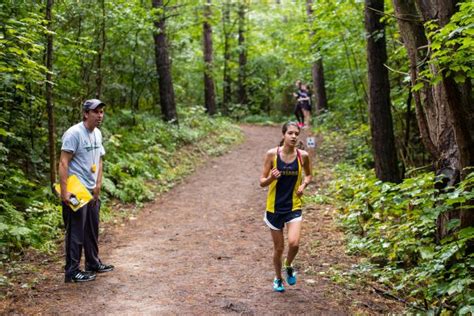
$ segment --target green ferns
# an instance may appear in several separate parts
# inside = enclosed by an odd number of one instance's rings
[[[355,170],[347,165],[339,165],[336,179],[332,184],[331,192],[340,206],[340,222],[347,232],[348,243],[350,251],[367,257],[354,272],[367,273],[391,289],[400,296],[415,298],[414,306],[438,313],[442,311],[455,311],[460,314],[468,314],[474,312],[474,293],[472,289],[474,282],[472,271],[474,267],[474,255],[466,250],[468,243],[474,243],[474,227],[460,229],[460,221],[456,219],[450,221],[448,227],[450,234],[438,243],[435,243],[436,221],[439,215],[450,211],[455,208],[472,210],[472,205],[467,205],[474,197],[474,173],[470,174],[458,187],[441,192],[434,188],[435,178],[431,172],[405,179],[401,184],[384,183],[377,180],[372,171]]]

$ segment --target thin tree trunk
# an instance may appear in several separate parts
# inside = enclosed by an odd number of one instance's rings
[[[406,103],[407,109],[405,115],[405,132],[403,144],[402,155],[405,162],[407,159],[408,153],[408,149],[410,137],[410,131],[411,117],[412,113],[411,110],[411,106],[413,95],[411,89],[411,85],[410,85],[407,99]],[[403,164],[402,177],[406,176],[405,175],[406,167],[406,163]]]
[[[229,67],[230,57],[231,59],[229,40],[230,42],[230,32],[229,28],[230,20],[230,2],[227,0],[223,5],[223,16],[222,18],[224,34],[224,59],[223,82],[223,111],[226,115],[228,112],[228,108],[231,101],[231,79]]]
[[[368,70],[369,92],[369,109],[372,144],[374,152],[375,168],[377,178],[383,181],[400,182],[400,176],[398,168],[397,157],[394,139],[390,100],[390,88],[387,69],[384,65],[387,59],[385,35],[384,25],[380,21],[382,16],[380,12],[384,11],[384,0],[365,0],[365,24],[368,35],[367,40],[367,54]]]
[[[361,87],[363,94],[363,100],[365,104],[368,104],[368,97],[367,90],[365,85],[365,81],[362,75],[363,71],[362,71],[358,61],[358,57],[355,53],[351,45],[347,45],[347,40],[342,33],[342,39],[344,46],[349,67],[351,70],[351,75],[353,78],[352,72],[356,71],[355,72],[358,83],[356,87],[356,92],[359,88],[357,86]],[[349,34],[353,32],[350,27],[345,24],[342,20],[338,20],[339,23]],[[350,60],[352,59],[354,63],[354,69],[353,71]],[[355,82],[355,79],[352,80]]]
[[[359,87],[360,86],[357,81],[358,79],[355,74],[356,72],[352,67],[350,55],[350,52],[347,46],[346,40],[345,39],[343,35],[342,39],[345,50],[345,55],[347,62],[347,63],[349,70],[349,76],[351,79],[354,90],[357,96],[357,102],[360,121],[363,125],[367,122],[366,121],[365,112],[366,114],[365,107],[363,101],[364,100],[368,105],[368,97],[366,93],[365,89],[363,90],[364,94],[362,97],[360,96]]]
[[[132,110],[133,116],[133,125],[137,124],[136,123],[136,113],[138,112],[139,100],[139,96],[135,97],[136,87],[136,82],[135,84],[137,72],[136,59],[136,54],[132,54],[131,59],[132,57],[132,74],[130,92],[130,106]],[[135,39],[133,51],[137,51],[138,43],[138,36],[140,31],[138,28],[135,34]]]
[[[239,9],[238,13],[239,19],[238,40],[239,50],[239,63],[238,86],[238,103],[245,105],[248,103],[245,80],[246,82],[246,73],[247,55],[247,51],[245,41],[245,21],[246,7],[245,0],[240,0],[242,1],[239,5]]]
[[[207,3],[204,8],[203,36],[203,40],[204,70],[204,83],[205,105],[208,114],[212,115],[216,114],[215,87],[213,75],[213,55],[212,32],[212,27],[209,21],[210,21],[212,13],[211,10],[211,0],[207,0]]]
[[[162,115],[165,121],[169,122],[172,121],[177,124],[178,122],[171,71],[171,62],[169,57],[166,33],[165,24],[165,7],[163,4],[163,0],[152,0],[152,7],[161,10],[160,16],[156,18],[154,25],[156,29],[153,34],[155,45],[155,57],[158,77],[160,101]]]
[[[319,57],[313,62],[312,69],[312,76],[314,91],[316,98],[316,113],[318,114],[327,110],[328,106],[328,102],[326,94],[325,81],[324,74],[323,59],[318,48]],[[307,14],[311,29],[312,29],[313,18],[313,8],[312,10],[313,0],[307,0]],[[310,40],[313,41],[314,33],[312,30],[310,32]]]
[[[105,1],[101,0],[102,17],[101,19],[100,40],[99,42],[100,44],[97,57],[97,61],[96,90],[96,99],[100,99],[102,94],[103,78],[102,61],[105,50],[106,42],[105,19],[106,19],[105,6]]]
[[[48,117],[48,137],[49,147],[50,169],[50,183],[52,187],[57,179],[56,170],[57,165],[56,160],[56,153],[55,120],[54,116],[53,93],[52,77],[53,67],[53,45],[52,22],[52,14],[53,0],[47,0],[46,5],[46,20],[48,24],[47,27],[48,31],[47,38],[46,65],[47,70],[46,77],[46,89],[45,94]]]

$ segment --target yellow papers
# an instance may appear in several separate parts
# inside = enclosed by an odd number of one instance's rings
[[[82,184],[76,175],[70,175],[67,180],[67,191],[71,193],[77,199],[79,203],[76,205],[72,205],[70,202],[69,205],[73,211],[77,211],[77,210],[85,205],[93,198],[91,194],[87,188]],[[55,188],[56,192],[60,195],[61,193],[60,184],[55,184]]]

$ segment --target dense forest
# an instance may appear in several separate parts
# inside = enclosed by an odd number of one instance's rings
[[[59,201],[50,188],[58,180],[57,169],[62,133],[80,120],[83,101],[94,97],[106,102],[106,120],[101,128],[108,156],[104,163],[104,219],[108,218],[115,203],[133,203],[139,205],[173,186],[176,181],[191,171],[198,157],[220,154],[242,138],[236,125],[242,122],[259,124],[280,123],[293,117],[295,81],[299,79],[308,84],[313,95],[312,132],[324,140],[316,151],[330,165],[335,179],[318,193],[307,198],[307,202],[336,205],[338,223],[345,230],[348,250],[367,259],[351,272],[387,285],[393,296],[405,298],[409,309],[442,313],[474,314],[474,216],[472,210],[474,194],[474,105],[472,91],[474,55],[474,5],[471,1],[371,0],[324,1],[308,0],[164,0],[32,1],[22,0],[0,2],[0,215],[0,258],[3,267],[32,250],[44,252],[57,251],[57,240],[63,232]],[[189,146],[199,148],[178,157],[177,153]],[[8,286],[7,275],[0,275],[0,286]]]

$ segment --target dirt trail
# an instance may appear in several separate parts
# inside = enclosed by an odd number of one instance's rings
[[[190,314],[201,315],[234,313],[245,314],[351,314],[362,309],[366,313],[383,313],[389,311],[391,307],[358,292],[357,303],[337,286],[327,279],[306,275],[304,270],[314,271],[314,262],[333,262],[339,258],[330,252],[340,241],[331,239],[323,230],[329,229],[331,216],[325,210],[312,210],[312,215],[307,216],[302,239],[319,237],[328,250],[313,256],[306,245],[301,251],[301,259],[313,264],[300,263],[300,278],[296,286],[288,287],[284,294],[272,292],[271,283],[274,275],[271,262],[272,244],[270,235],[262,220],[266,191],[258,186],[258,179],[265,151],[279,142],[280,128],[269,127],[243,126],[247,141],[226,155],[211,159],[181,184],[152,203],[148,204],[137,220],[130,221],[125,228],[116,229],[101,242],[101,257],[104,262],[114,264],[116,268],[114,272],[99,275],[96,281],[83,284],[64,284],[60,266],[51,275],[50,288],[40,288],[26,301],[18,302],[9,308],[10,312],[52,314]],[[319,216],[325,220],[317,224],[308,221],[318,221]]]

